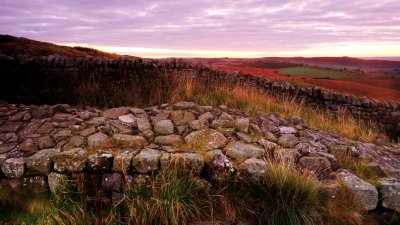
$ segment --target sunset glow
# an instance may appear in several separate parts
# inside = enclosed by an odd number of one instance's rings
[[[218,1],[207,0],[201,1],[188,0],[182,1],[140,0],[130,1],[126,0],[114,2],[104,1],[86,1],[80,0],[68,2],[57,0],[40,0],[25,1],[3,0],[0,4],[0,33],[23,37],[60,44],[89,46],[110,52],[146,57],[246,57],[279,56],[342,56],[367,57],[400,56],[400,18],[398,14],[400,7],[399,0],[363,0],[349,1],[345,0],[325,1],[319,0],[287,1],[265,0],[235,1],[226,0]]]

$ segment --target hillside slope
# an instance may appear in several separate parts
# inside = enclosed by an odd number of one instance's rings
[[[51,55],[56,54],[68,57],[88,57],[86,56],[98,57],[117,58],[122,57],[122,55],[114,54],[109,53],[100,51],[95,49],[84,47],[71,47],[58,45],[50,43],[37,41],[21,37],[16,37],[9,35],[0,35],[0,54],[13,57],[20,57],[27,56],[31,57],[38,56],[47,56]],[[130,56],[127,58],[134,59],[139,57]]]

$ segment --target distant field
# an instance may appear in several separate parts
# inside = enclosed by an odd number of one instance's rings
[[[244,67],[224,65],[217,65],[215,67],[221,70],[232,72],[240,71],[245,74],[252,74],[256,76],[265,77],[271,79],[275,79],[284,80],[293,83],[299,82],[303,85],[311,85],[320,87],[343,93],[352,94],[359,96],[366,96],[372,99],[383,100],[391,100],[400,101],[400,78],[394,78],[386,76],[372,76],[368,74],[363,74],[363,76],[357,76],[357,74],[352,74],[347,72],[337,71],[326,69],[327,70],[307,67],[310,69],[314,69],[314,75],[318,71],[317,75],[325,73],[323,76],[311,76],[312,73],[307,73],[307,75],[302,75],[294,76],[296,75],[287,76],[276,73],[277,70],[261,68]],[[317,79],[327,77],[326,72],[330,72],[329,77],[332,79]],[[332,73],[336,76],[335,77],[331,75]]]
[[[295,76],[299,76],[315,78],[327,78],[327,77],[335,79],[340,78],[350,78],[354,77],[352,74],[345,72],[335,70],[325,69],[306,67],[290,67],[288,68],[283,68],[278,70],[280,74],[285,75]]]

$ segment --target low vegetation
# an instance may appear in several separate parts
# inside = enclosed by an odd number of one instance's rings
[[[310,67],[303,66],[299,67],[292,67],[279,69],[278,72],[283,75],[298,76],[308,77],[317,78],[331,78],[335,79],[340,78],[353,78],[351,77],[355,76],[348,72],[346,72],[330,69],[316,68]]]
[[[86,197],[85,191],[75,186],[69,186],[69,189],[60,189],[51,195],[50,201],[42,200],[34,203],[20,199],[26,207],[15,210],[22,205],[12,201],[8,201],[3,195],[0,204],[1,215],[0,222],[7,224],[39,224],[43,225],[64,224],[86,224],[187,224],[198,221],[216,221],[229,219],[233,221],[241,221],[253,224],[290,225],[335,224],[350,224],[359,225],[365,223],[364,212],[358,200],[351,195],[342,185],[336,198],[330,198],[320,182],[310,175],[305,175],[290,164],[278,163],[269,160],[267,164],[266,175],[258,180],[246,181],[238,174],[211,185],[190,171],[184,169],[177,164],[170,163],[170,167],[162,170],[146,183],[137,184],[125,189],[125,197],[113,204],[95,204]],[[14,213],[2,213],[8,211]]]
[[[274,97],[262,91],[248,87],[244,87],[240,86],[232,87],[225,85],[206,87],[200,83],[190,80],[182,80],[170,97],[170,102],[176,102],[180,100],[194,101],[199,104],[216,106],[225,105],[231,108],[237,108],[251,113],[255,113],[259,111],[270,112],[274,112],[278,113],[285,118],[289,116],[299,116],[305,120],[311,128],[319,129],[331,132],[350,138],[360,138],[366,141],[372,141],[378,138],[382,138],[387,141],[387,137],[375,127],[372,123],[368,123],[358,120],[342,109],[336,114],[331,113],[320,109],[308,107],[301,100],[300,102],[293,98],[285,97]]]

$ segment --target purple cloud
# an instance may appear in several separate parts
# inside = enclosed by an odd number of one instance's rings
[[[321,0],[289,1],[285,2],[277,0],[266,1],[262,0],[236,1],[228,0],[214,1],[176,0],[172,1],[156,0],[114,0],[106,1],[84,0],[69,1],[55,0],[31,0],[27,1],[1,0],[0,5],[0,33],[26,37],[44,41],[60,43],[86,43],[99,46],[131,46],[147,48],[166,48],[175,49],[249,51],[294,51],[312,47],[316,44],[338,42],[391,42],[400,43],[400,2],[396,0],[360,0],[350,1],[346,0],[326,1]]]

